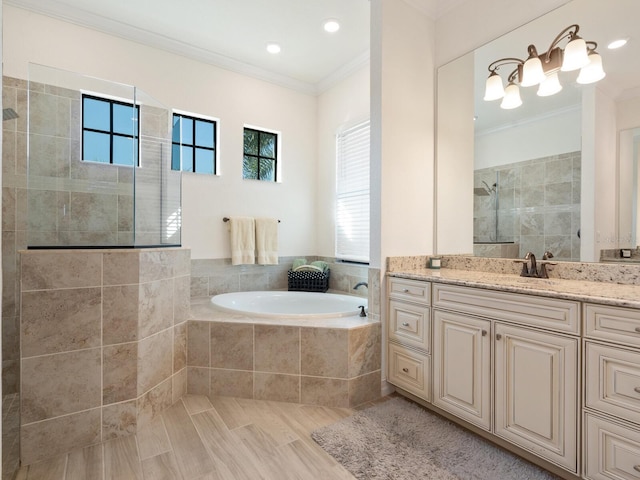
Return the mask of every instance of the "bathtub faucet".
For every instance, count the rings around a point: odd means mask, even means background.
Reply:
[[[355,290],[357,290],[359,287],[364,286],[368,288],[368,283],[366,282],[359,282],[352,288]]]

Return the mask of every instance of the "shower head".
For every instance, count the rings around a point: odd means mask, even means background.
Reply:
[[[6,108],[2,110],[3,116],[3,121],[14,119],[18,118],[19,116],[15,110],[11,108]]]
[[[474,189],[474,195],[479,196],[489,196],[490,194],[490,193],[486,188],[482,187],[477,187],[475,188]]]

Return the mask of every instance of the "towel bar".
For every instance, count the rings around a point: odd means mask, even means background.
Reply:
[[[231,219],[228,217],[223,217],[223,221],[226,222],[227,222]],[[279,221],[278,219],[278,223],[281,223],[280,219]]]

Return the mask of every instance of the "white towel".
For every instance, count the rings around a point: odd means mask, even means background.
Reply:
[[[263,265],[274,264],[278,264],[278,220],[270,218],[258,218],[255,220],[256,224],[256,239],[257,263]]]
[[[249,217],[231,217],[229,221],[230,236],[231,254],[232,265],[251,264],[255,264],[255,222],[253,218]]]

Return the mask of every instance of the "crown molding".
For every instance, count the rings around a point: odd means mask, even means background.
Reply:
[[[426,15],[430,18],[434,20],[437,18],[438,8],[438,0],[402,0],[407,4]]]
[[[294,90],[304,94],[317,95],[319,90],[318,85],[298,80],[285,75],[278,74],[191,44],[187,43],[144,29],[123,22],[112,20],[85,10],[70,9],[58,0],[3,0],[3,4],[29,11],[89,29],[95,30],[144,45],[225,69]],[[332,81],[336,82],[340,79],[336,78]]]
[[[367,50],[350,62],[344,65],[320,81],[317,85],[316,93],[319,94],[323,93],[339,83],[353,74],[357,71],[369,65],[370,63],[370,50]]]
[[[581,104],[576,104],[546,112],[542,114],[529,117],[506,124],[504,124],[481,130],[475,132],[475,136],[479,137],[504,131],[518,126],[522,126],[540,121],[557,116],[558,115],[577,111],[581,111],[582,107]]]

